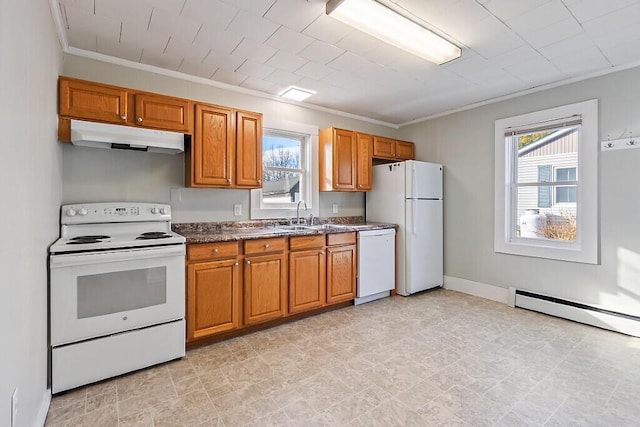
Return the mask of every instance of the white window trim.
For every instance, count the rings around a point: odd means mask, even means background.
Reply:
[[[299,216],[307,218],[311,213],[315,217],[319,217],[319,180],[317,167],[314,166],[318,164],[318,134],[319,130],[317,126],[293,122],[275,118],[268,118],[265,116],[263,124],[264,128],[279,130],[310,135],[308,145],[304,151],[308,168],[307,175],[310,180],[309,190],[310,195],[309,200],[304,200],[307,206],[306,211],[301,208]],[[265,206],[262,202],[262,189],[251,190],[250,203],[250,219],[273,219],[290,218],[295,217],[296,211],[295,204],[286,207],[278,206]]]
[[[599,150],[598,135],[598,103],[596,99],[497,120],[495,124],[495,210],[494,251],[501,253],[594,264],[598,264],[599,260],[598,241],[598,154]],[[521,238],[510,238],[510,231],[512,222],[510,192],[511,178],[507,169],[510,154],[504,136],[506,129],[524,127],[530,124],[538,123],[563,117],[569,117],[577,114],[582,115],[582,132],[578,154],[578,168],[580,175],[577,187],[577,238],[575,242],[567,242],[539,239]]]

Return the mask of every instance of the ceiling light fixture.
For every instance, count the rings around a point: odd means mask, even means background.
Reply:
[[[306,89],[297,88],[292,86],[286,89],[281,93],[280,92],[280,97],[297,101],[302,101],[307,98],[317,93]]]
[[[331,16],[372,36],[412,54],[438,64],[442,64],[457,58],[461,56],[461,49],[455,45],[382,4],[373,0],[329,0],[326,4],[326,14]]]

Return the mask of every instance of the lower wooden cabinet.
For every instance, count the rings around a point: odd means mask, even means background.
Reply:
[[[327,259],[327,304],[337,303],[350,300],[355,298],[356,288],[356,254],[355,233],[345,233],[341,234],[333,234],[328,236],[328,246],[326,251]]]
[[[187,340],[192,340],[217,333],[234,329],[240,326],[241,318],[239,268],[237,259],[195,263],[187,265]]]
[[[289,255],[289,313],[295,313],[321,307],[326,304],[326,271],[325,252],[323,247],[315,249],[298,251],[292,251]]]
[[[244,262],[244,324],[248,325],[273,319],[284,316],[287,312],[287,259],[285,253],[276,253],[276,254],[247,257]]]

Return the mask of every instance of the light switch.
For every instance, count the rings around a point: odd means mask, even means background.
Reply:
[[[234,204],[233,207],[234,216],[241,216],[242,214],[242,204]]]
[[[339,204],[333,204],[332,207],[332,211],[335,215],[336,214],[339,212],[338,205]]]

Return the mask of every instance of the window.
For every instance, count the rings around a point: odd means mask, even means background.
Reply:
[[[495,252],[589,263],[598,263],[597,210],[597,101],[593,100],[504,119],[496,120],[495,223]]]
[[[307,216],[311,213],[318,217],[318,194],[317,173],[312,166],[317,160],[317,127],[281,121],[271,121],[263,130],[262,156],[263,166],[263,189],[251,190],[251,219],[288,218],[295,214],[297,203],[302,199],[306,204],[308,209],[303,213]]]

